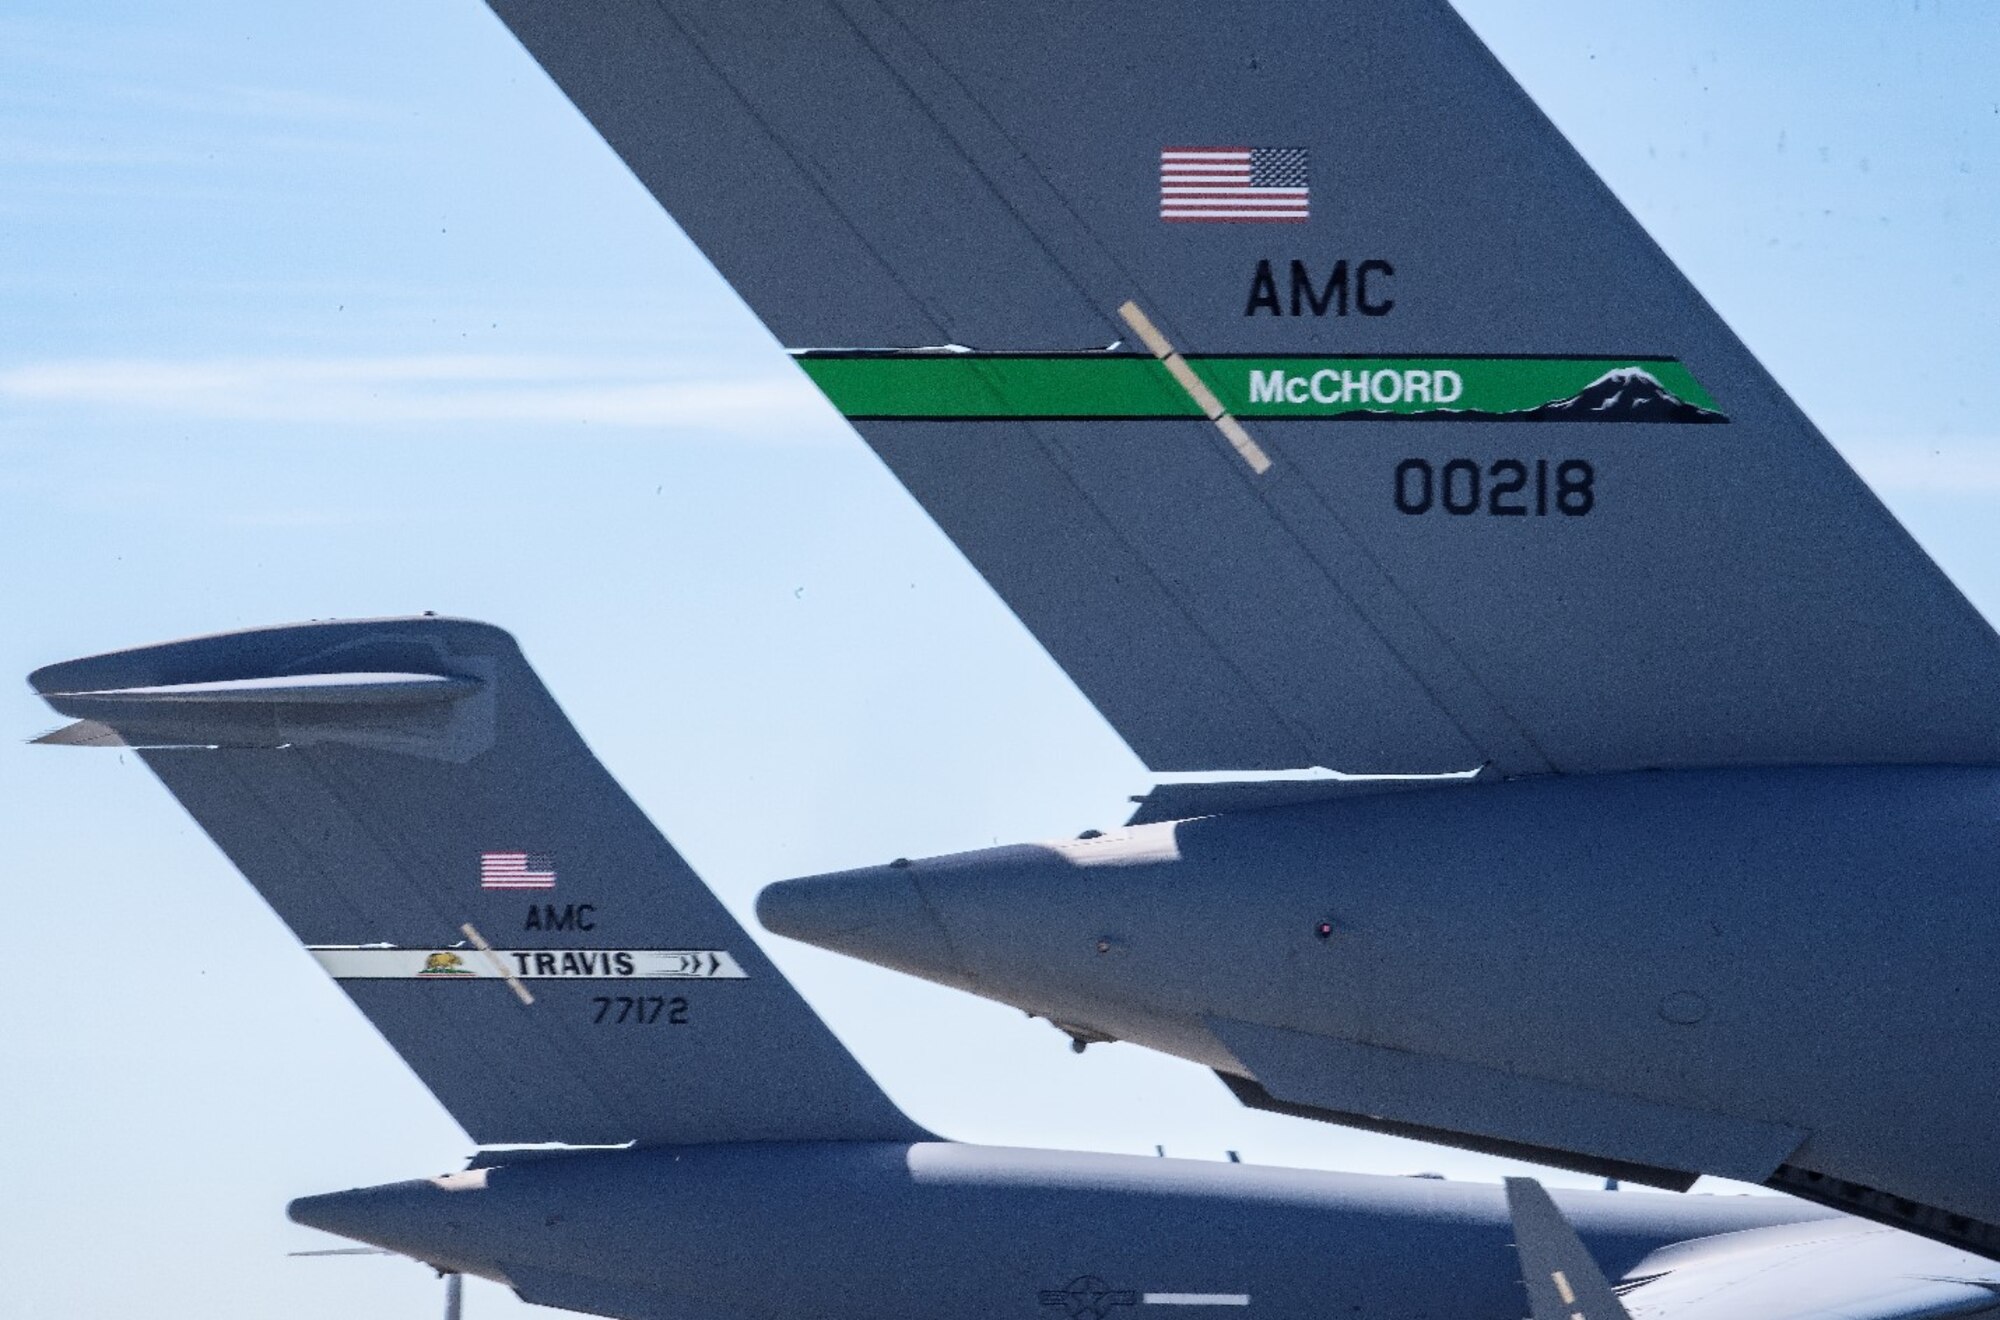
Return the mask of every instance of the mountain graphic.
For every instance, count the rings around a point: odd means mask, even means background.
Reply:
[[[1610,371],[1569,398],[1502,415],[1523,420],[1566,420],[1656,422],[1724,422],[1726,415],[1682,400],[1665,387],[1659,380],[1641,367],[1631,366]]]
[[[1334,419],[1393,419],[1413,421],[1529,422],[1552,421],[1619,423],[1727,423],[1726,414],[1682,400],[1643,367],[1629,366],[1609,371],[1572,396],[1528,408],[1503,411],[1447,408],[1398,413],[1380,409],[1363,409],[1336,415]]]

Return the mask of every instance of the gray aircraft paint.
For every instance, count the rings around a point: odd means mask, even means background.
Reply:
[[[1252,1103],[1354,1121],[1387,1120],[1486,1149],[1513,1143],[1542,1148],[1542,1158],[1683,1186],[1701,1171],[1787,1186],[1991,1253],[2000,1247],[2000,1157],[1986,1138],[2000,1081],[2000,1008],[1987,988],[2000,917],[1991,896],[2000,866],[2000,771],[1877,767],[1683,772],[1415,789],[1112,831],[1097,837],[988,850],[773,885],[759,899],[767,928],[1019,1006],[1089,1038],[1136,1041],[1217,1068]]]
[[[1840,1316],[1852,1320],[1928,1317],[1991,1316],[2000,1306],[2000,1280],[1990,1259],[1913,1239],[1902,1233],[1849,1218],[1814,1223],[1745,1230],[1665,1248],[1631,1268],[1620,1286],[1634,1320],[1740,1320],[1741,1316],[1771,1320]],[[1516,1217],[1516,1242],[1522,1229]]]
[[[910,0],[491,0],[493,9],[1151,768],[1166,771],[1484,772],[1494,778],[1791,765],[1993,764],[2000,760],[2000,644],[1442,0],[1120,4],[931,4]],[[977,965],[980,991],[1211,1063],[1256,1103],[1553,1151],[1683,1182],[1695,1169],[1760,1176],[2000,1251],[1990,1119],[1993,1008],[1966,932],[1986,932],[1983,846],[1952,853],[1910,821],[1983,820],[1945,776],[1878,776],[1828,833],[1855,846],[1840,853],[1723,800],[1659,833],[1564,822],[1600,842],[1592,857],[1517,824],[1435,817],[1431,799],[1383,798],[1384,846],[1431,859],[1433,909],[1407,918],[1434,939],[1393,968],[1380,959],[1345,973],[1414,992],[1359,997],[1300,978],[1297,901],[1345,854],[1331,808],[1279,859],[1260,842],[1278,817],[1198,828],[1249,840],[1238,863],[1204,878],[1218,925],[1151,891],[1161,916],[1105,907],[1081,927],[999,907],[1014,861],[960,868],[997,883],[953,918],[950,954],[888,947],[831,912],[779,924],[953,981]],[[1163,220],[1165,149],[1229,145],[1304,153],[1311,201],[1297,223],[1193,224]],[[1544,507],[1545,465],[1589,464],[1589,508]],[[1206,813],[1256,794],[1252,786],[1149,800],[1145,819]],[[1497,389],[1496,367],[1548,373],[1549,389]],[[1076,980],[1066,961],[1110,934],[1106,964]],[[1148,931],[1147,954],[1117,952],[1125,928]],[[1439,398],[1491,420],[1435,417]],[[1649,787],[1617,808],[1642,821]],[[1903,885],[1906,850],[1928,889]]]
[[[1529,1300],[1530,1320],[1632,1320],[1600,1268],[1541,1185],[1531,1178],[1508,1178],[1504,1182],[1523,1282]]]
[[[537,1160],[294,1202],[296,1220],[513,1284],[527,1300],[630,1316],[699,1314],[1030,1320],[1256,1320],[1257,1316],[1518,1317],[1520,1290],[1505,1199],[1497,1186],[1258,1168],[1254,1166],[931,1144],[824,1143],[709,1146]],[[1606,1267],[1622,1274],[1673,1240],[1772,1223],[1800,1211],[1763,1198],[1673,1198],[1650,1194],[1570,1192],[1562,1201]],[[1095,1318],[1064,1294],[1076,1281],[1095,1278],[1116,1295]],[[1247,1307],[1146,1304],[1147,1293],[1250,1297]]]
[[[1532,1320],[1742,1320],[1782,1320],[1839,1315],[1845,1320],[1990,1315],[2000,1307],[2000,1278],[1992,1261],[1850,1218],[1740,1230],[1661,1249],[1631,1268],[1620,1283],[1612,1284],[1552,1197],[1532,1178],[1505,1179],[1513,1239]]]
[[[1542,1259],[1541,1240],[1559,1234],[1568,1252],[1623,1276],[1639,1320],[1914,1320],[1990,1312],[2000,1280],[1993,1263],[1844,1217],[1769,1224],[1776,1198],[1672,1198],[1634,1193],[1557,1192],[1540,1221],[1526,1225],[1496,1187],[1231,1166],[1243,1175],[1217,1180],[1215,1164],[926,1144],[825,1143],[806,1147],[740,1145],[543,1159],[295,1202],[294,1218],[510,1283],[531,1300],[629,1317],[816,1315],[842,1320],[903,1316],[1069,1320],[1191,1320],[1278,1315],[1510,1320],[1521,1313],[1521,1274]],[[1660,1231],[1686,1233],[1696,1222],[1719,1231],[1647,1250]]]
[[[1326,766],[1354,772],[1599,772],[1666,766],[2000,760],[2000,649],[1991,633],[1442,0],[949,4],[907,0],[490,0],[496,13],[803,366],[1150,767],[1172,772]],[[1250,406],[1250,372],[1360,371],[1377,359],[1467,372],[1574,359],[1684,374],[1728,424],[1569,421],[1587,406],[1495,422],[1295,416]],[[1179,223],[1160,218],[1162,149],[1230,144],[1307,152],[1311,217],[1299,223]],[[1468,494],[1474,479],[1492,487],[1572,459],[1593,465],[1595,508],[1578,517]],[[1394,498],[1405,460],[1458,487],[1413,517]],[[943,375],[928,404],[900,397]],[[1347,316],[1328,285],[1346,271]],[[1379,264],[1362,307],[1362,266]]]
[[[1498,1187],[1167,1160],[963,1146],[930,1139],[884,1097],[584,746],[505,633],[480,623],[424,618],[265,629],[138,649],[44,668],[30,680],[55,709],[78,720],[52,742],[134,748],[293,930],[329,971],[456,1119],[489,1142],[637,1142],[629,1150],[488,1147],[461,1173],[303,1199],[291,1207],[298,1221],[512,1286],[527,1300],[632,1320],[708,1320],[798,1314],[841,1320],[1138,1320],[1156,1305],[1172,1319],[1340,1314],[1375,1320],[1519,1315],[1507,1210]],[[1606,1268],[1619,1273],[1667,1247],[1724,1232],[1825,1218],[1826,1212],[1782,1198],[1697,1198],[1570,1192],[1563,1207]],[[606,1019],[593,1002],[670,991],[686,998],[687,1015]],[[527,903],[594,903],[588,926],[525,922]],[[671,952],[672,979],[625,972],[611,954]],[[481,877],[536,884],[552,874],[553,891],[489,891]],[[500,840],[533,861],[481,867]],[[512,957],[546,953],[550,968],[523,978]],[[491,955],[493,975],[463,973]]]
[[[306,945],[328,949],[394,945],[417,963],[434,955],[490,976],[354,976],[338,983],[478,1142],[752,1141],[773,1136],[884,1139],[924,1136],[880,1092],[586,748],[504,632],[475,622],[420,619],[299,626],[196,639],[46,667],[30,678],[61,712],[111,730],[139,754]],[[617,976],[613,953],[644,963],[652,953],[725,956],[740,975],[664,980]],[[485,888],[481,854],[518,848],[552,856],[554,889]],[[595,1024],[596,999],[623,996],[685,1005],[686,1022],[653,1028]],[[578,974],[520,977],[476,947],[482,940],[494,951],[541,950],[558,974],[565,955]]]

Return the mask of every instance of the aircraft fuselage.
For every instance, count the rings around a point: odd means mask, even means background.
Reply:
[[[540,1156],[462,1174],[302,1199],[291,1206],[294,1219],[468,1273],[507,1282],[529,1301],[633,1320],[795,1316],[826,1320],[1300,1320],[1333,1314],[1367,1320],[1516,1320],[1522,1291],[1501,1187],[1200,1162],[925,1143],[766,1143]],[[1556,1194],[1580,1235],[1613,1278],[1673,1241],[1825,1214],[1784,1198],[1690,1198],[1571,1190]]]
[[[1695,1171],[1770,1182],[1990,1253],[2000,1244],[2000,1158],[1989,1108],[2000,1091],[2000,896],[2000,769],[1870,767],[1653,773],[1424,788],[1132,828],[1075,840],[1002,848],[790,882],[767,889],[758,910],[771,929],[1028,1009],[1087,1039],[1142,1043],[1216,1068],[1249,1102],[1547,1158],[1677,1185]]]

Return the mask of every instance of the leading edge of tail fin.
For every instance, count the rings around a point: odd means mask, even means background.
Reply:
[[[1818,763],[2000,763],[2000,643],[1444,0],[1158,0],[1144,4],[892,0],[488,0],[496,13],[1148,765],[1161,772],[1333,768],[1353,773],[1590,773],[1665,767]]]
[[[81,722],[60,743],[132,746],[476,1142],[584,1145],[814,1139],[908,1140],[926,1135],[891,1103],[586,747],[506,632],[477,622],[429,617],[291,626],[226,634],[107,654],[39,669],[29,681],[54,709]]]

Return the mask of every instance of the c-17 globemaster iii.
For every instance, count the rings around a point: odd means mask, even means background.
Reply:
[[[300,1199],[293,1218],[459,1273],[501,1281],[528,1301],[627,1320],[1111,1320],[1350,1316],[1365,1320],[1513,1320],[1525,1276],[1536,1319],[1621,1320],[1606,1274],[1650,1314],[1678,1320],[1901,1320],[1982,1312],[2000,1298],[2000,1270],[1975,1256],[1788,1199],[1562,1191],[1557,1205],[1531,1181],[1495,1186],[949,1143],[922,1130],[888,1100],[586,748],[506,633],[479,623],[430,617],[273,628],[169,643],[46,667],[30,681],[72,723],[43,742],[134,748],[482,1148],[460,1172]]]
[[[494,10],[1152,771],[1221,782],[1161,785],[1128,832],[931,861],[771,891],[762,907],[771,928],[1017,1004],[1088,1038],[1133,1040],[1213,1067],[1249,1103],[1682,1186],[1704,1171],[1780,1186],[1988,1253],[2000,1253],[2000,1000],[1989,967],[2000,938],[2000,641],[1443,0],[940,4],[897,0],[489,0]],[[1295,780],[1317,768],[1400,781]]]

